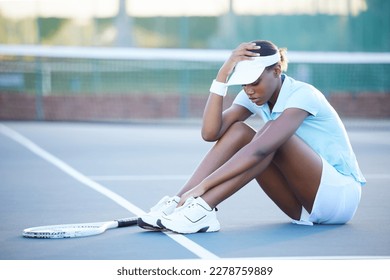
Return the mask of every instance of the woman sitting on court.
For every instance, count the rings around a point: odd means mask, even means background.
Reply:
[[[354,215],[360,201],[361,187],[366,182],[360,170],[345,129],[338,115],[320,91],[309,84],[295,80],[283,73],[287,68],[286,49],[279,49],[270,41],[256,41],[248,43],[243,43],[236,48],[222,66],[211,86],[210,93],[204,112],[202,128],[202,137],[207,141],[216,141],[187,182],[175,196],[163,198],[146,214],[138,218],[138,225],[145,229],[157,230],[166,229],[180,233],[210,232],[219,231],[220,225],[216,216],[216,206],[254,179],[279,208],[292,219],[294,223],[307,225],[320,224],[343,224],[348,222]],[[229,85],[242,85],[242,89],[228,109],[223,111],[223,100]],[[258,132],[248,126],[244,121],[254,114],[260,114],[265,124]]]

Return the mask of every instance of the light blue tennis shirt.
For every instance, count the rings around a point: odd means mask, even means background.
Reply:
[[[287,75],[283,75],[284,79],[279,95],[271,113],[268,103],[260,106],[254,104],[243,90],[238,94],[233,103],[245,107],[254,114],[260,115],[264,122],[277,119],[281,115],[283,111],[289,108],[298,108],[307,111],[309,114],[297,130],[296,134],[302,139],[316,152],[331,164],[339,173],[349,176],[353,176],[354,179],[364,185],[366,181],[360,169],[355,155],[351,146],[350,141],[345,128],[337,113],[321,92],[309,84],[295,80]]]

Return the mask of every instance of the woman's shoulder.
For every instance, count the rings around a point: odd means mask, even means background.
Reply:
[[[321,91],[311,84],[309,83],[297,80],[288,76],[285,77],[285,82],[287,82],[288,91],[291,93],[289,94],[290,98],[293,98],[298,96],[301,98],[307,97],[308,98],[313,98],[321,100],[325,97],[324,96]]]
[[[289,76],[285,75],[285,83],[287,82],[289,85],[291,91],[297,91],[301,90],[303,91],[305,90],[310,91],[314,91],[318,92],[320,91],[311,84],[310,83],[298,80],[295,79]]]

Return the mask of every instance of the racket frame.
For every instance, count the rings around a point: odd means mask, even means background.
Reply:
[[[109,229],[132,226],[137,224],[137,217],[133,217],[129,218],[119,219],[113,221],[101,222],[87,223],[67,224],[63,224],[44,226],[34,227],[28,228],[23,230],[23,237],[29,238],[48,239],[70,238],[91,236],[100,234],[104,232]]]

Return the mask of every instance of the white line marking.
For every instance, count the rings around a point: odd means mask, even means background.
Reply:
[[[110,176],[106,176],[92,175],[94,176],[89,176],[90,179],[97,181],[152,181],[171,180],[185,180],[189,178],[189,175],[124,175]]]
[[[145,213],[144,211],[131,203],[121,196],[113,192],[102,185],[97,183],[70,166],[66,163],[43,149],[27,138],[15,131],[0,123],[0,132],[6,136],[17,142],[29,150],[58,168],[73,178],[94,190],[104,195],[126,209],[138,216]],[[166,234],[169,237],[196,255],[202,259],[219,259],[219,257],[182,235]]]

